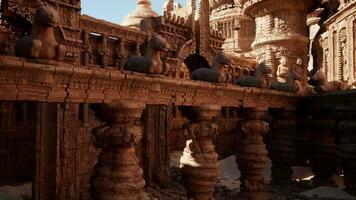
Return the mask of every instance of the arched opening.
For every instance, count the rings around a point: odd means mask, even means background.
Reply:
[[[202,56],[198,54],[191,54],[186,58],[184,62],[185,64],[188,68],[190,72],[192,72],[197,69],[202,68],[209,68],[209,62]]]

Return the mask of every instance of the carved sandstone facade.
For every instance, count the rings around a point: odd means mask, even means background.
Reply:
[[[342,1],[342,2],[337,13],[329,18],[329,19],[322,24],[326,27],[326,31],[323,33],[319,39],[321,44],[322,50],[318,59],[320,60],[318,67],[323,69],[327,76],[327,81],[344,81],[350,84],[356,81],[356,68],[355,70],[356,60],[355,56],[356,54],[356,16],[355,12],[356,6],[356,1]]]
[[[170,161],[172,151],[183,152],[180,171],[183,179],[181,187],[185,187],[183,196],[197,200],[212,200],[218,176],[219,160],[233,155],[237,155],[237,162],[242,175],[240,179],[242,184],[239,199],[269,199],[263,174],[267,167],[269,157],[272,161],[274,182],[290,182],[292,166],[299,165],[311,167],[316,176],[313,182],[318,185],[329,184],[331,175],[338,169],[344,170],[346,189],[355,190],[355,170],[356,140],[354,135],[355,125],[355,90],[302,97],[292,92],[272,90],[268,88],[270,68],[280,65],[278,59],[285,57],[287,61],[280,66],[306,73],[306,59],[308,52],[305,17],[311,0],[291,0],[287,2],[280,0],[201,0],[197,9],[196,0],[188,0],[185,7],[175,6],[173,1],[167,1],[165,13],[161,16],[151,17],[143,16],[139,27],[132,28],[81,15],[81,2],[77,0],[2,0],[2,21],[0,55],[0,184],[31,182],[33,187],[32,198],[38,200],[57,199],[61,200],[116,199],[141,200],[150,187],[156,187],[160,192],[171,185]],[[249,75],[241,86],[230,83],[211,83],[188,79],[195,69],[212,65],[213,59],[221,51],[225,38],[211,27],[212,23],[222,24],[226,35],[232,36],[232,20],[246,19],[240,12],[248,13],[255,18],[257,35],[251,49],[257,52],[256,60],[246,44],[246,53],[230,52],[233,58],[225,72],[237,79],[243,75]],[[50,39],[65,47],[65,57],[63,61],[53,60],[49,57],[37,58],[27,58],[15,56],[13,44],[21,38],[29,34],[39,2],[46,3],[55,9],[59,16],[59,26],[48,36],[40,39]],[[166,74],[146,74],[124,69],[123,64],[132,56],[142,56],[152,35],[158,35],[169,44],[161,46],[165,51],[154,54],[170,69]],[[239,10],[237,19],[231,15],[224,19],[218,13],[230,12],[226,8]],[[139,9],[149,9],[149,0],[138,0]],[[244,67],[257,65],[256,61],[264,61],[256,71]],[[347,5],[354,5],[348,1],[342,6],[347,11]],[[345,56],[345,47],[339,53]],[[266,139],[271,136],[271,143]]]

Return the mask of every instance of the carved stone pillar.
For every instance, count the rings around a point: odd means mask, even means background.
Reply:
[[[265,182],[264,177],[264,172],[267,166],[268,162],[268,153],[265,145],[263,141],[263,135],[269,131],[269,124],[261,119],[265,115],[266,111],[265,109],[257,109],[251,108],[245,110],[244,115],[244,121],[242,121],[242,137],[238,146],[237,155],[236,154],[238,166],[241,172],[241,179],[240,177],[241,184],[240,199],[255,200],[267,200],[268,198],[264,191]]]
[[[94,167],[91,185],[91,194],[93,199],[100,200],[125,199],[126,200],[139,200],[143,199],[145,182],[143,178],[143,171],[140,167],[135,152],[135,148],[141,139],[142,135],[142,128],[139,120],[146,105],[138,102],[124,102],[120,101],[105,105],[95,109],[97,117],[106,124],[93,130],[95,138],[96,145],[102,149],[98,159],[98,164]]]
[[[312,170],[315,176],[313,179],[313,183],[317,185],[333,185],[335,184],[332,179],[334,172],[336,151],[336,147],[334,135],[334,132],[336,128],[336,124],[332,110],[326,109],[317,109],[313,112],[312,117],[313,123],[311,123],[313,131],[311,138],[311,158],[310,162]]]
[[[91,56],[92,52],[92,50],[90,42],[90,35],[88,31],[83,31],[83,52],[82,65],[84,66],[88,66],[90,63]]]
[[[344,180],[346,189],[352,190],[356,190],[356,131],[356,104],[352,106],[341,107],[337,108],[337,115],[339,116],[340,122],[338,127],[340,132],[340,143],[338,147],[338,153],[339,159],[341,166],[344,170]]]
[[[197,115],[196,119],[186,125],[185,133],[188,139],[186,142],[186,146],[184,150],[183,155],[180,160],[183,177],[185,186],[188,192],[188,198],[195,200],[213,200],[213,195],[214,187],[217,182],[219,173],[218,166],[218,155],[215,151],[213,140],[214,136],[218,133],[218,125],[211,120],[217,116],[221,108],[218,106],[202,106],[195,109]]]
[[[293,172],[292,167],[295,161],[296,157],[296,126],[295,111],[289,110],[276,109],[271,111],[271,115],[272,114],[274,118],[272,126],[272,141],[270,149],[270,157],[272,161],[272,178],[274,182],[289,182],[292,180],[292,176]]]
[[[102,35],[101,48],[100,53],[99,51],[100,55],[100,62],[102,63],[100,63],[102,67],[107,67],[108,65],[107,59],[108,53],[108,36],[106,35]]]

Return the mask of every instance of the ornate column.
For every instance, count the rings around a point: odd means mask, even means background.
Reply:
[[[339,117],[340,122],[338,128],[340,132],[340,143],[338,147],[338,153],[340,164],[344,171],[344,180],[346,189],[355,190],[356,188],[356,130],[356,104],[354,105],[342,107],[337,108],[337,114]]]
[[[216,136],[218,132],[218,125],[211,120],[219,114],[221,107],[217,106],[212,106],[207,106],[196,107],[195,110],[196,114],[196,118],[186,125],[185,133],[188,139],[186,142],[186,146],[184,150],[183,155],[180,159],[184,182],[186,188],[188,192],[188,198],[196,200],[213,200],[213,195],[214,187],[217,182],[219,173],[218,166],[218,155],[215,151],[213,140],[214,136]]]
[[[275,109],[270,111],[274,118],[272,126],[272,141],[270,149],[270,157],[272,161],[272,177],[273,181],[278,183],[282,181],[283,182],[291,182],[293,173],[292,167],[295,162],[296,158],[296,126],[295,111],[293,110]]]
[[[333,110],[330,108],[316,108],[312,114],[312,128],[313,132],[311,136],[311,157],[310,162],[312,170],[315,176],[313,179],[314,184],[319,185],[333,185],[335,184],[332,178],[334,173],[336,150],[335,138],[334,134],[336,127],[336,123]]]
[[[267,200],[268,198],[264,191],[265,182],[264,177],[264,172],[266,168],[268,163],[267,150],[265,145],[263,141],[263,135],[269,131],[269,127],[268,122],[262,121],[262,117],[266,114],[267,109],[255,108],[250,108],[245,110],[244,111],[244,120],[241,125],[242,131],[242,137],[240,142],[238,146],[237,154],[236,156],[239,169],[241,172],[241,179],[240,177],[241,184],[240,199],[252,200]]]
[[[108,51],[108,36],[106,35],[102,35],[101,48],[99,52],[100,56],[100,65],[103,67],[107,67],[108,63],[107,61]]]
[[[92,54],[92,50],[90,42],[90,35],[88,31],[83,31],[83,52],[82,65],[84,66],[88,66],[90,63],[91,56]]]
[[[139,200],[143,199],[145,182],[143,178],[143,171],[140,167],[135,152],[135,148],[141,139],[142,135],[142,128],[139,120],[146,105],[139,102],[134,102],[118,101],[110,104],[106,104],[100,107],[94,109],[98,118],[106,124],[93,130],[93,134],[95,138],[95,142],[98,147],[102,149],[98,159],[98,162],[94,168],[91,183],[91,194],[93,199],[100,200],[125,199],[126,200]]]

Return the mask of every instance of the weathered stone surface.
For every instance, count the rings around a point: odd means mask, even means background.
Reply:
[[[213,143],[213,139],[218,133],[218,125],[211,121],[213,117],[217,116],[220,110],[220,107],[214,106],[204,106],[196,108],[197,116],[196,120],[187,124],[185,133],[187,137],[186,146],[183,152],[183,154],[180,160],[184,183],[188,193],[188,198],[191,198],[195,200],[209,200],[213,199],[214,186],[216,185],[219,174],[218,155],[215,151],[215,148]]]
[[[244,121],[241,122],[241,127],[243,134],[241,137],[239,145],[237,149],[236,160],[238,164],[239,169],[241,172],[241,179],[240,177],[241,184],[240,199],[253,200],[251,199],[262,200],[267,200],[268,198],[264,190],[265,182],[264,175],[264,171],[268,164],[268,160],[266,146],[263,141],[263,135],[269,131],[269,126],[267,122],[262,121],[262,118],[267,111],[263,109],[248,109],[244,111]]]
[[[142,137],[142,127],[138,122],[145,107],[145,105],[139,102],[129,102],[117,101],[107,105],[104,105],[96,110],[98,118],[106,123],[106,124],[93,130],[96,145],[102,149],[98,159],[98,163],[94,167],[91,184],[91,194],[92,198],[100,200],[118,199],[139,200],[143,199],[145,182],[143,178],[143,171],[139,165],[135,149]]]
[[[296,153],[297,149],[296,142],[297,137],[296,132],[297,130],[295,117],[295,112],[292,110],[284,110],[272,110],[271,113],[274,118],[272,125],[271,131],[272,139],[271,146],[269,150],[273,166],[272,167],[272,177],[273,181],[277,182],[281,181],[288,182],[292,181],[292,176],[293,172],[292,167],[296,160]]]
[[[328,187],[320,187],[301,193],[301,196],[309,198],[313,198],[330,199],[334,199],[351,200],[355,200],[356,198],[356,197],[350,195],[346,193],[346,192],[336,188]]]

